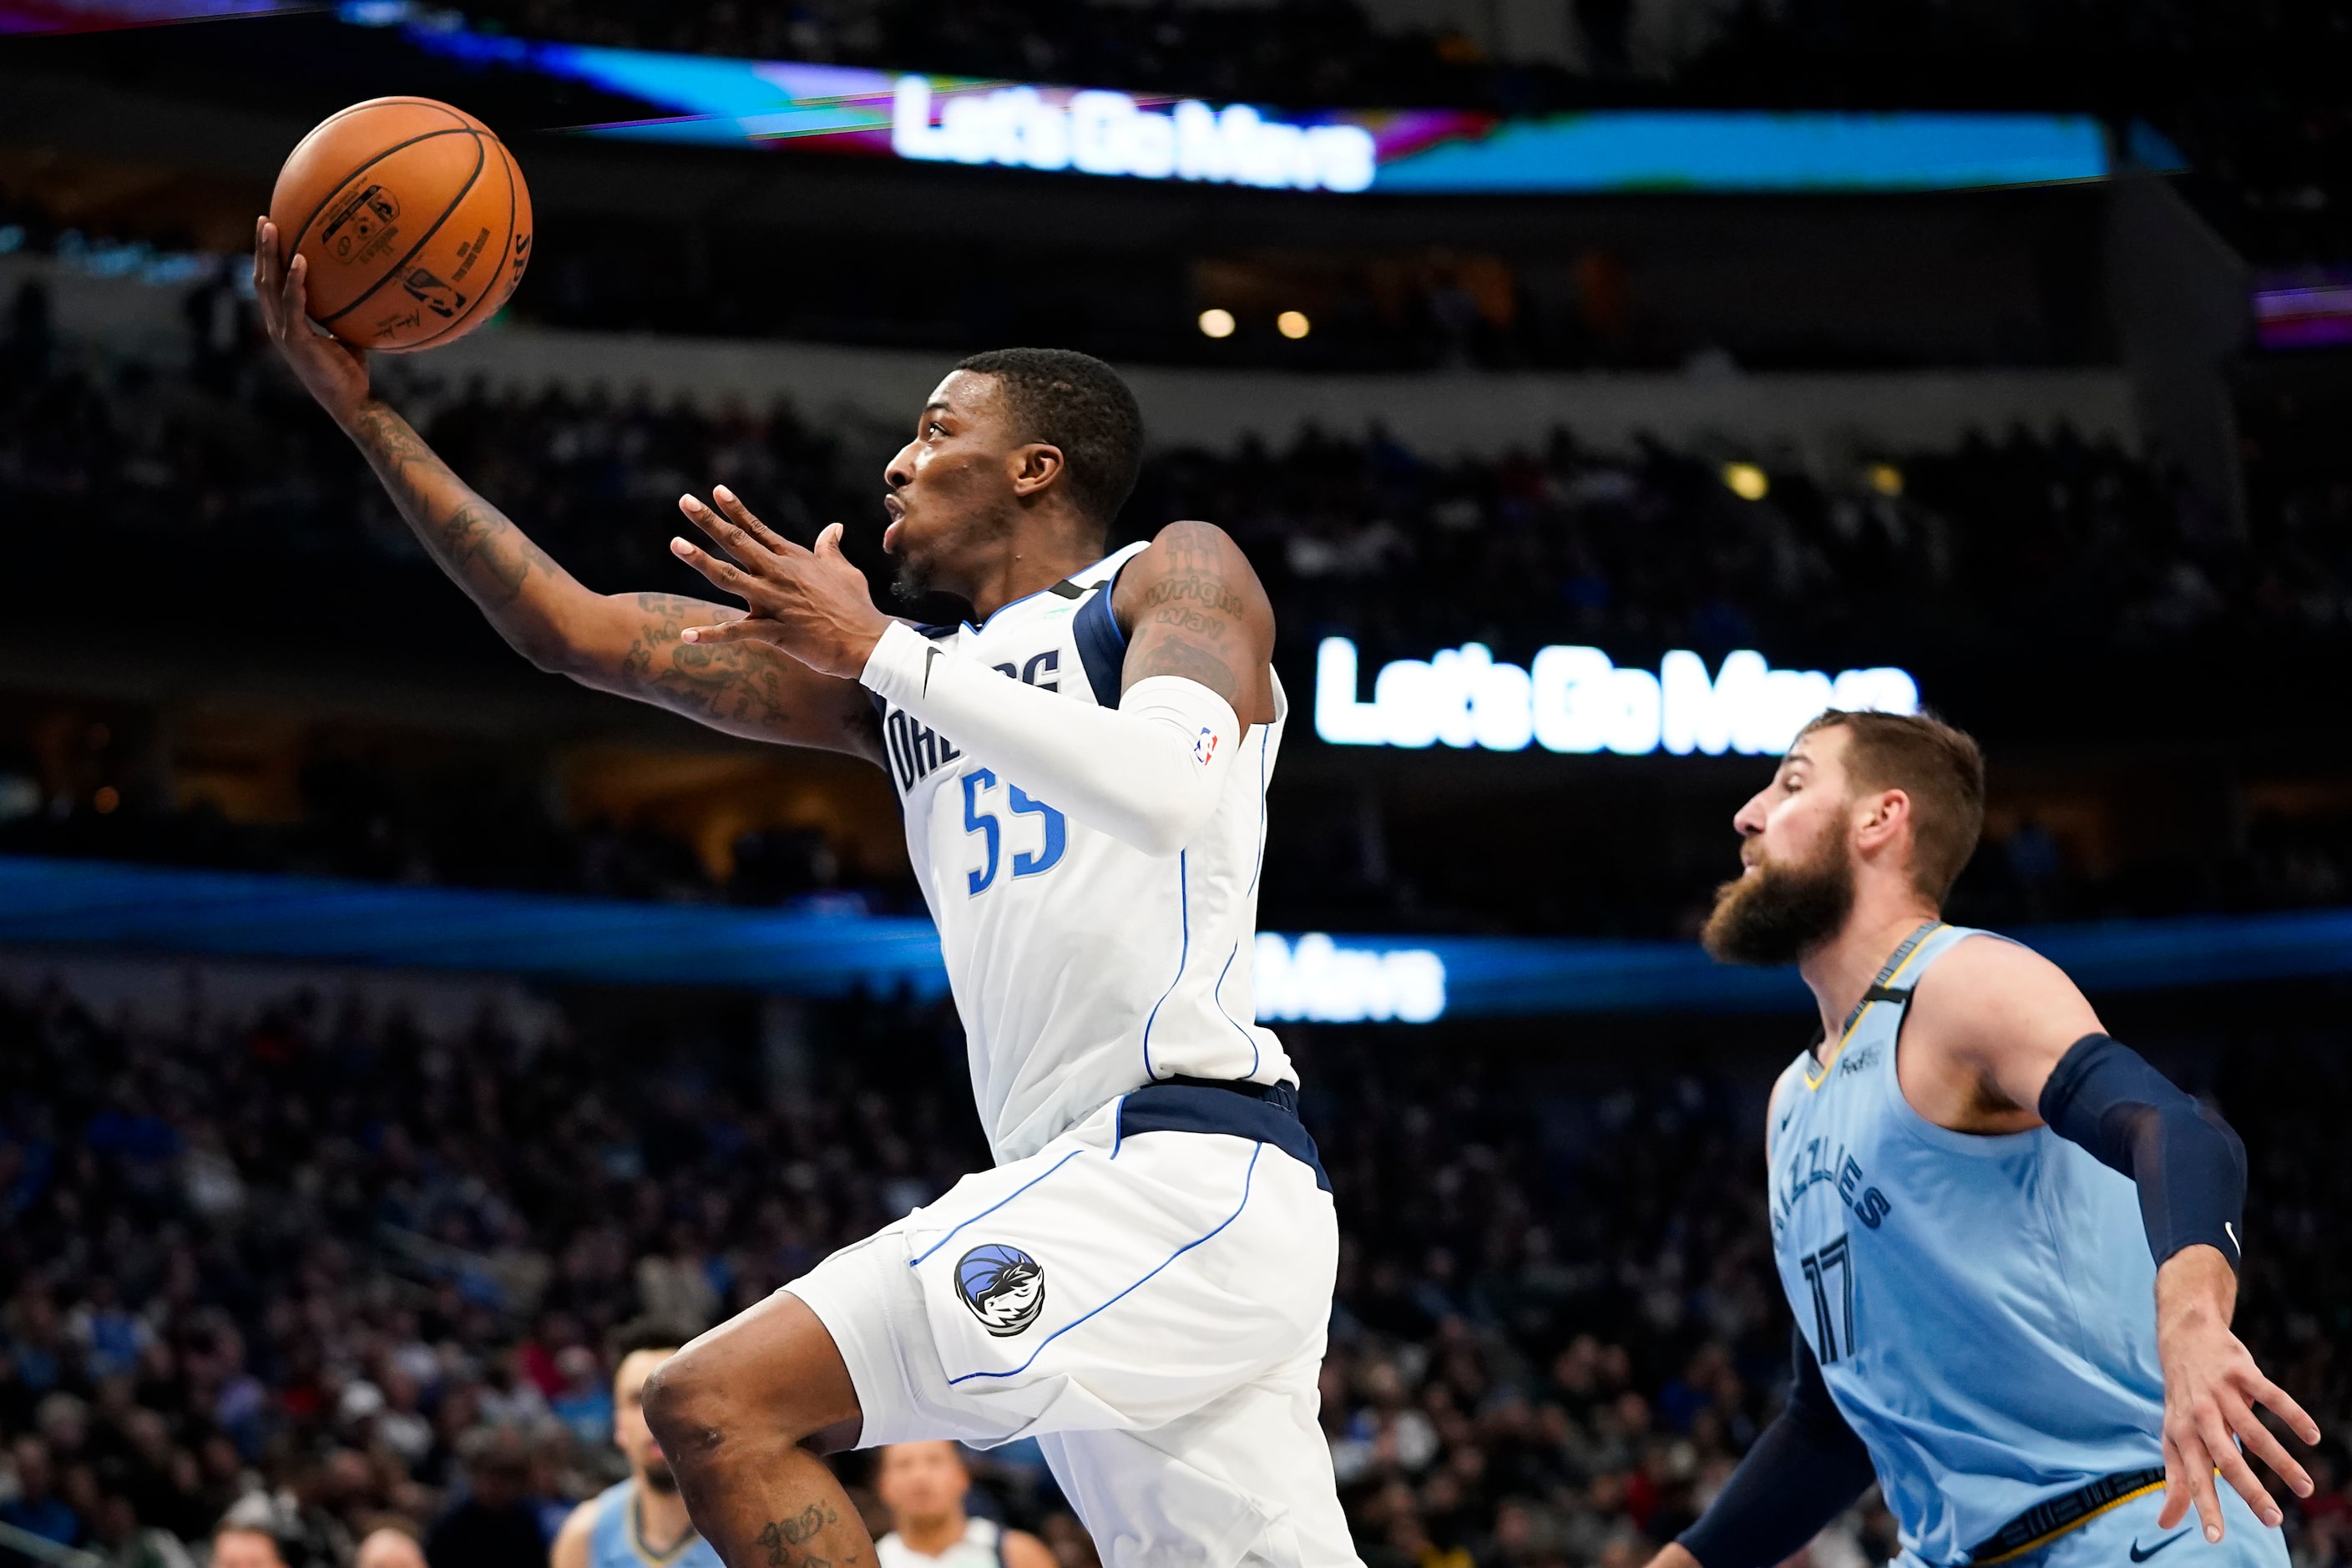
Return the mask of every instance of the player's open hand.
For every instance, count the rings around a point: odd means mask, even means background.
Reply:
[[[2217,1470],[2265,1525],[2278,1526],[2282,1511],[2256,1478],[2244,1454],[2252,1452],[2302,1497],[2312,1493],[2313,1481],[2256,1413],[2257,1405],[2270,1408],[2306,1446],[2319,1441],[2318,1427],[2299,1404],[2265,1376],[2228,1323],[2237,1281],[2226,1259],[2211,1247],[2186,1247],[2167,1260],[2158,1278],[2158,1350],[2164,1375],[2163,1452],[2167,1495],[2158,1526],[2168,1530],[2183,1518],[2193,1502],[2208,1541],[2220,1542],[2225,1530],[2214,1478]]]
[[[367,401],[371,388],[364,353],[329,334],[311,321],[307,309],[307,259],[298,254],[289,264],[281,258],[277,226],[266,216],[257,221],[253,278],[257,299],[268,336],[304,386],[331,416],[341,419]]]
[[[744,600],[749,613],[743,620],[683,629],[681,639],[691,644],[758,639],[770,642],[820,672],[856,680],[890,622],[872,603],[865,577],[841,552],[839,522],[827,526],[811,551],[785,539],[759,520],[724,486],[712,489],[717,510],[689,494],[680,498],[680,509],[725,554],[717,556],[681,537],[671,540],[672,552],[719,588]]]

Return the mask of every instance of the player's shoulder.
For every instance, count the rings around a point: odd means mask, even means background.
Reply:
[[[1213,523],[1197,520],[1177,520],[1161,526],[1136,553],[1121,574],[1122,582],[1129,577],[1209,570],[1227,573],[1250,570],[1246,553],[1227,531]]]
[[[2056,963],[2027,945],[1990,931],[1962,930],[1920,974],[1910,988],[1915,1013],[1969,1010],[2019,996],[2030,1001],[2058,995],[2079,995],[2078,987]]]
[[[1905,1022],[1905,1045],[1945,1046],[1976,1057],[1998,1052],[2061,1034],[2070,1040],[2096,1026],[2095,1016],[2077,984],[2053,961],[2026,945],[1991,932],[1969,931],[1942,952],[1913,985]]]
[[[1114,595],[1122,615],[1171,594],[1230,612],[1271,614],[1270,602],[1244,549],[1223,527],[1199,520],[1180,520],[1162,526],[1119,570]]]

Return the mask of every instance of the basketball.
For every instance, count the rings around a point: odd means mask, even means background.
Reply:
[[[419,97],[390,97],[358,103],[323,121],[293,149],[278,174],[268,209],[285,258],[308,257],[308,306],[311,317],[345,342],[364,349],[405,353],[453,341],[490,319],[512,292],[528,262],[532,225],[530,196],[516,160],[486,124],[451,105]]]

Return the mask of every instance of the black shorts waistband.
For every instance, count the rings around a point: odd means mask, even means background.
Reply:
[[[1331,1185],[1313,1140],[1298,1118],[1297,1087],[1286,1082],[1268,1085],[1241,1080],[1215,1080],[1181,1077],[1155,1081],[1125,1095],[1120,1101],[1117,1137],[1158,1131],[1223,1133],[1272,1145],[1310,1167],[1320,1188],[1329,1193]]]
[[[2024,1554],[2129,1499],[2162,1486],[2166,1474],[2160,1467],[2110,1475],[2030,1508],[1971,1550],[1966,1561],[1969,1568],[1986,1568]]]

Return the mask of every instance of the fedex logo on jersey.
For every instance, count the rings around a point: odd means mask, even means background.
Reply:
[[[1427,660],[1396,659],[1379,669],[1369,702],[1360,698],[1359,653],[1351,639],[1331,636],[1318,647],[1315,731],[1326,743],[1422,748],[1434,744],[1510,752],[1538,744],[1557,752],[1639,755],[1657,752],[1778,755],[1804,725],[1830,707],[1913,714],[1919,709],[1918,685],[1906,670],[1887,667],[1827,672],[1773,668],[1753,649],[1730,652],[1712,678],[1699,654],[1681,649],[1665,654],[1657,671],[1617,666],[1598,647],[1565,646],[1544,647],[1526,668],[1498,659],[1480,642],[1439,651]]]

